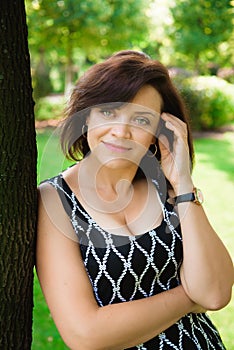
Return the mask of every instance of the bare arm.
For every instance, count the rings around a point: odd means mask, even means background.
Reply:
[[[186,292],[192,300],[206,308],[212,310],[216,310],[222,308],[230,301],[234,275],[233,263],[224,245],[210,224],[202,207],[191,202],[179,203],[177,207],[180,219],[183,238],[183,244],[184,258],[181,270],[181,280]],[[187,141],[187,131],[185,123],[170,115],[163,115],[162,117],[166,122],[166,126],[174,132],[174,137],[173,154],[170,153],[167,142],[164,137],[161,137],[162,165],[165,174],[172,185],[176,196],[182,194],[192,192],[193,187],[193,183],[190,172],[190,164]]]
[[[63,234],[64,229],[69,229],[69,223],[63,224],[60,230],[55,220],[58,215],[63,222],[67,220],[62,211],[57,213],[56,217],[51,217],[48,212],[48,206],[45,207],[40,198],[39,203],[38,234],[37,241],[37,271],[41,286],[53,318],[63,339],[71,349],[89,350],[102,349],[115,350],[133,346],[145,341],[158,334],[170,326],[187,313],[202,311],[199,307],[188,298],[182,286],[173,289],[145,299],[100,307],[97,305],[90,282],[80,255],[78,243]],[[48,185],[40,191],[54,192],[54,189],[47,189]],[[56,199],[53,198],[53,206]]]
[[[186,291],[192,300],[211,310],[217,310],[222,308],[227,305],[231,298],[231,294],[234,277],[233,263],[224,245],[209,223],[209,222],[202,207],[192,203],[179,203],[178,208],[179,216],[182,218],[181,223],[183,238],[184,259],[181,274],[182,283]]]

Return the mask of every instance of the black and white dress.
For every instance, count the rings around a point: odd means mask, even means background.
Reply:
[[[183,257],[182,240],[178,218],[171,205],[162,201],[163,219],[161,223],[157,228],[138,236],[128,236],[114,235],[105,231],[93,220],[82,206],[68,185],[61,174],[46,181],[56,189],[62,201],[64,208],[69,216],[75,232],[78,237],[82,258],[88,275],[91,282],[96,300],[99,306],[135,300],[148,297],[167,290],[174,288],[180,284],[179,271]],[[128,349],[149,350],[214,350],[225,349],[218,332],[206,313],[195,314],[190,312],[169,328],[157,336],[142,344],[130,348]],[[154,184],[158,187],[157,181],[152,180]]]

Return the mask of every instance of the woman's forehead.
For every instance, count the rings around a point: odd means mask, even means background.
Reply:
[[[161,107],[163,104],[162,98],[158,91],[152,86],[147,84],[148,85],[144,85],[137,93],[131,102],[135,104],[137,104],[160,113],[161,110]]]

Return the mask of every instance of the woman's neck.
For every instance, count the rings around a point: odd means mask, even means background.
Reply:
[[[128,191],[131,187],[138,168],[136,164],[129,162],[129,164],[122,167],[121,166],[100,164],[100,162],[93,156],[91,155],[86,158],[80,163],[80,171],[81,179],[88,181],[90,186],[100,190],[110,191],[118,193]]]
[[[85,200],[89,206],[97,208],[102,211],[119,212],[123,210],[131,201],[134,195],[133,180],[137,170],[137,166],[134,166],[129,163],[129,167],[123,168],[105,166],[98,163],[96,159],[92,159],[90,156],[80,162],[78,170],[78,181],[80,194]]]

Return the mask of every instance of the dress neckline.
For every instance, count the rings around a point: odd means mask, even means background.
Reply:
[[[80,208],[83,213],[83,215],[90,224],[91,221],[93,225],[94,223],[95,228],[102,232],[102,233],[119,238],[127,238],[130,240],[134,239],[138,239],[143,236],[149,234],[151,234],[151,232],[159,230],[162,226],[165,221],[164,218],[164,207],[162,203],[162,207],[163,217],[159,225],[155,227],[148,231],[144,232],[140,234],[133,235],[122,235],[113,233],[108,231],[100,226],[87,211],[81,203],[67,182],[64,178],[62,173],[61,173],[57,176],[61,179],[63,188],[64,188],[64,186],[71,196],[72,195],[76,202],[76,203]]]

